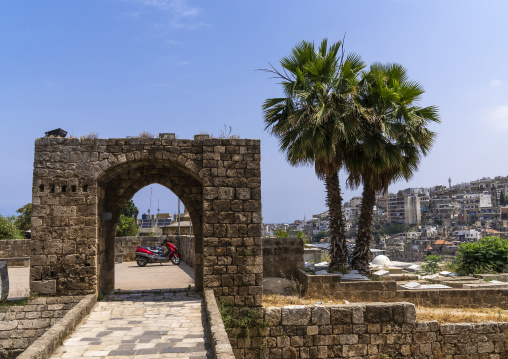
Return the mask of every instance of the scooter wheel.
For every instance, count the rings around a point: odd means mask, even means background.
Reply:
[[[179,265],[181,261],[181,257],[179,253],[176,253],[172,256],[171,261],[174,265]]]
[[[141,267],[142,267],[146,266],[148,262],[147,258],[143,257],[139,257],[136,261],[137,265]]]

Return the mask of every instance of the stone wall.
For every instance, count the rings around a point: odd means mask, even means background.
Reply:
[[[194,257],[195,249],[195,238],[187,236],[172,236],[173,242],[180,252],[182,257],[182,259],[185,263],[191,267],[194,267],[195,261],[195,255]]]
[[[304,268],[304,263],[303,258],[304,250],[303,241],[299,238],[263,238],[263,277],[275,277],[296,278],[298,277],[297,268]]]
[[[115,253],[125,253],[125,260],[133,260],[135,256],[134,253],[138,246],[155,246],[161,241],[163,237],[153,236],[130,236],[128,237],[115,237]]]
[[[42,335],[56,322],[61,318],[83,298],[79,296],[71,296],[69,297],[41,297],[29,300],[27,304],[23,306],[14,306],[4,307],[0,309],[0,358],[15,358],[37,339]]]
[[[320,297],[331,297],[359,302],[364,301],[392,302],[397,301],[410,302],[421,306],[468,307],[476,308],[483,307],[497,307],[508,310],[508,289],[501,288],[495,289],[484,288],[480,289],[464,289],[460,288],[420,290],[407,290],[399,288],[396,281],[375,281],[341,282],[339,275],[311,275],[302,270],[298,270],[298,280],[302,286],[302,293],[308,295],[313,294]]]
[[[251,330],[248,336],[241,337],[239,329],[230,333],[230,339],[236,358],[268,358],[272,359],[285,358],[444,358],[504,358],[508,349],[508,323],[462,324],[440,324],[436,321],[417,323],[414,304],[406,303],[395,303],[385,304],[376,303],[359,305],[270,307],[263,310],[262,315],[267,327]]]
[[[210,139],[203,135],[190,140],[175,139],[175,134],[161,134],[159,138],[89,139],[41,138],[35,141],[33,199],[30,282],[32,291],[49,295],[91,294],[100,291],[107,293],[114,291],[114,267],[116,223],[125,204],[140,189],[153,183],[158,183],[170,189],[181,199],[189,213],[194,226],[194,263],[197,287],[213,288],[216,295],[238,305],[260,306],[262,302],[262,283],[260,141],[241,139]]]
[[[333,297],[339,299],[347,299],[349,300],[358,298],[361,301],[392,301],[396,300],[397,286],[396,282],[392,281],[368,281],[340,282],[340,275],[313,275],[309,274],[303,270],[298,269],[298,280],[302,287],[302,293],[308,295],[315,295],[325,297]]]
[[[187,264],[192,267],[194,266],[194,237],[190,238],[187,236],[181,236],[179,239],[178,236],[133,236],[129,237],[115,237],[115,253],[124,253],[127,260],[133,260],[135,256],[134,252],[138,246],[156,246],[166,238],[169,238],[172,242],[180,251],[183,261]]]
[[[6,239],[4,240],[0,240],[0,258],[6,258],[29,257],[30,255],[30,239]],[[18,262],[9,262],[8,264],[9,266],[16,265],[24,265],[23,260]]]

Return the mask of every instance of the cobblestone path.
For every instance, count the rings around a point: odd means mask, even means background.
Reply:
[[[111,296],[109,301],[98,302],[90,315],[79,325],[75,331],[54,354],[51,358],[87,358],[146,359],[169,358],[212,358],[211,351],[205,336],[206,320],[204,315],[203,300],[200,296],[194,293],[179,292],[173,293],[146,293],[124,294]]]

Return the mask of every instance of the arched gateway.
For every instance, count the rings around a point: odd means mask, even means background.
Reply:
[[[196,135],[194,140],[176,140],[173,134],[162,134],[156,139],[129,138],[125,139],[107,139],[41,138],[35,141],[30,282],[32,292],[47,295],[75,295],[101,292],[110,293],[114,288],[114,238],[120,213],[126,202],[140,189],[152,183],[164,185],[178,195],[190,213],[195,233],[195,274],[197,287],[214,288],[216,295],[238,305],[260,306],[262,299],[261,202],[260,175],[260,140],[232,139],[211,139],[204,135]]]

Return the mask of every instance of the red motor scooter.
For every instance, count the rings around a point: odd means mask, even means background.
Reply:
[[[181,261],[181,257],[180,253],[174,244],[168,239],[164,239],[162,243],[162,247],[154,246],[150,247],[142,246],[137,246],[135,253],[135,258],[137,265],[143,267],[150,263],[160,263],[167,262],[171,261],[174,265],[179,265]],[[167,251],[165,251],[163,246],[167,247]]]

